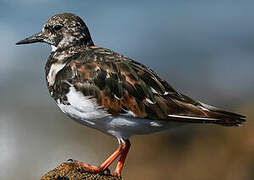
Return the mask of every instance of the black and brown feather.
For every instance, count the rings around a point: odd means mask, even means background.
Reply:
[[[237,114],[224,111],[217,109],[194,100],[187,96],[177,92],[164,80],[149,68],[135,61],[108,49],[95,46],[81,46],[76,48],[72,55],[64,59],[66,66],[57,74],[55,82],[53,86],[48,85],[52,95],[56,101],[58,98],[63,103],[67,103],[65,94],[68,93],[69,86],[72,85],[85,96],[89,97],[96,103],[113,116],[117,116],[126,113],[130,112],[138,118],[142,118],[158,120],[175,121],[186,123],[213,123],[223,125],[238,125],[245,121],[243,116]],[[52,54],[46,65],[46,75],[49,71],[50,65],[57,61]]]

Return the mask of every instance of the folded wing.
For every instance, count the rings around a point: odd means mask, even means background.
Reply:
[[[244,116],[229,112],[224,111],[194,100],[187,96],[177,92],[164,80],[149,68],[141,64],[121,55],[110,50],[98,47],[94,47],[87,51],[88,55],[83,55],[77,56],[77,59],[70,61],[58,76],[62,76],[60,79],[65,79],[68,83],[73,85],[76,89],[84,94],[84,96],[88,96],[102,108],[103,108],[113,116],[122,115],[126,115],[150,119],[170,121],[176,121],[186,123],[213,123],[221,125],[238,125],[244,122]],[[64,76],[68,72],[72,74]]]

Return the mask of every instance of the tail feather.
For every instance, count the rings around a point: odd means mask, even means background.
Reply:
[[[238,114],[230,112],[225,111],[209,105],[207,105],[203,103],[199,103],[199,108],[204,112],[205,116],[196,115],[198,116],[193,115],[189,116],[183,115],[168,115],[168,118],[171,120],[179,122],[190,123],[209,123],[221,125],[226,126],[239,126],[246,121],[245,118],[245,116]]]
[[[246,117],[242,115],[236,113],[225,111],[215,107],[202,103],[200,103],[202,107],[206,108],[209,112],[208,114],[213,118],[215,118],[218,120],[214,123],[217,124],[227,126],[238,126],[245,122],[246,121],[245,119]]]

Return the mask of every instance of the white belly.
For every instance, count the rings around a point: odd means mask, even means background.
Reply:
[[[113,117],[97,105],[88,97],[83,96],[83,94],[77,91],[74,87],[70,87],[70,92],[66,95],[69,103],[69,105],[65,105],[58,102],[57,103],[60,109],[70,117],[75,120],[85,125],[99,130],[119,138],[128,138],[133,135],[149,134],[159,132],[167,129],[176,127],[182,125],[182,123],[178,123],[165,121],[152,120],[133,117],[131,114],[127,115],[122,115],[117,117]]]

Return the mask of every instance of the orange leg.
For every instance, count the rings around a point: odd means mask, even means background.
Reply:
[[[121,172],[126,158],[131,145],[129,140],[122,140],[122,144],[123,144],[122,148],[122,152],[119,160],[116,167],[113,175],[116,176],[121,177]]]
[[[120,157],[118,164],[117,162],[117,167],[116,167],[114,175],[119,177],[121,176],[121,172],[123,165],[124,162],[126,158],[126,156],[130,147],[130,143],[129,140],[125,140],[121,139],[119,141],[119,146],[115,152],[107,159],[98,167],[96,166],[83,163],[79,162],[76,162],[77,164],[90,172],[96,173],[100,173],[103,174],[104,172],[112,163],[119,155]]]

